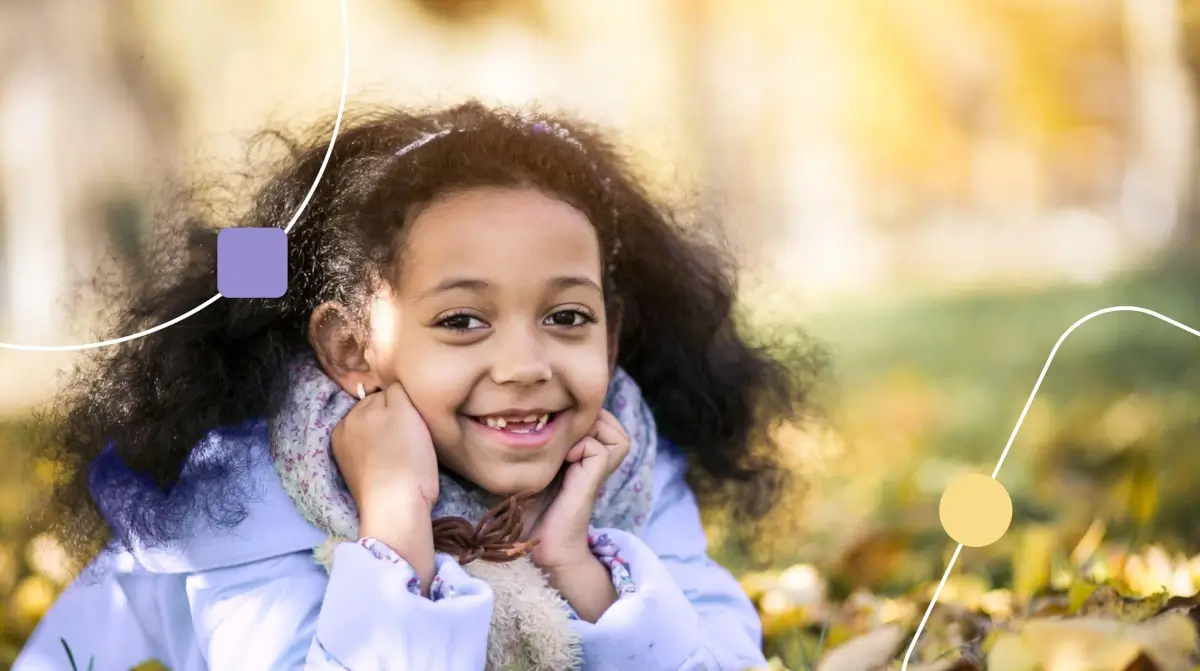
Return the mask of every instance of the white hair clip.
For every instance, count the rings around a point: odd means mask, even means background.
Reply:
[[[414,141],[406,145],[394,153],[395,157],[401,157],[414,150],[424,145],[448,134],[456,130],[452,128],[448,128],[434,133],[426,134]]]

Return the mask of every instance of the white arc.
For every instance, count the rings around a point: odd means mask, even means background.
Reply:
[[[1068,336],[1083,324],[1100,315],[1118,312],[1135,312],[1149,315],[1199,338],[1200,331],[1152,310],[1136,306],[1114,306],[1094,311],[1079,319],[1062,334],[1052,349],[1002,452],[992,473],[991,478],[995,479],[1019,431],[1058,350]],[[922,632],[964,546],[958,544],[949,561],[942,577],[910,643],[902,663],[901,671],[907,671],[907,666]]]
[[[316,177],[306,196],[297,209],[284,231],[288,233],[306,209],[324,174],[339,133],[347,97],[350,63],[350,40],[348,28],[347,0],[338,0],[340,7],[341,23],[343,42],[343,69],[340,99],[331,139]],[[170,327],[200,312],[224,296],[219,293],[188,312],[164,323],[136,333],[112,339],[84,344],[55,346],[24,345],[0,342],[0,349],[7,349],[27,351],[56,352],[80,351],[104,347],[141,338]]]

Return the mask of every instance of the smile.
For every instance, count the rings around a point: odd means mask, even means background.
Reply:
[[[532,433],[543,429],[555,413],[545,413],[538,415],[531,414],[517,417],[491,416],[472,418],[490,428],[504,430],[514,433]]]
[[[567,411],[507,413],[499,415],[468,416],[472,423],[493,439],[514,448],[537,448],[548,444],[556,430],[560,419]]]

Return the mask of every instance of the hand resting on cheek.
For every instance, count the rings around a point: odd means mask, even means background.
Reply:
[[[429,430],[401,385],[397,382],[359,402],[334,429],[332,436],[332,454],[359,511],[360,536],[380,539],[409,562],[421,578],[422,589],[427,590],[435,571],[431,516],[439,491],[437,460]]]
[[[567,465],[559,492],[535,526],[533,537],[536,543],[532,552],[533,562],[545,571],[551,585],[557,589],[584,621],[595,622],[618,598],[608,570],[592,552],[588,533],[589,525],[600,486],[623,462],[630,449],[630,439],[618,420],[607,409],[602,411],[589,433],[569,450],[566,459]]]
[[[594,620],[616,599],[606,569],[590,551],[588,537],[589,522],[600,486],[620,465],[630,450],[629,436],[611,413],[604,409],[589,431],[567,453],[560,486],[543,493],[554,495],[547,505],[534,505],[534,511],[540,510],[528,542],[520,543],[522,506],[535,501],[538,491],[508,498],[474,529],[459,529],[456,523],[430,520],[439,492],[438,461],[428,428],[399,382],[366,397],[335,427],[332,437],[332,454],[360,513],[360,535],[380,539],[414,566],[426,591],[435,571],[434,551],[469,552],[486,535],[492,543],[510,544],[517,553],[532,548],[531,557],[582,618]],[[435,541],[435,527],[439,527],[439,540]]]
[[[538,519],[533,531],[533,538],[539,543],[532,552],[535,563],[548,571],[582,563],[593,558],[587,542],[588,527],[600,486],[622,463],[630,449],[629,437],[616,418],[608,410],[601,410],[600,416],[586,435],[568,451],[561,485],[554,499]]]

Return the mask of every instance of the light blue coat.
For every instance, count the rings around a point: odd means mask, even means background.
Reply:
[[[259,459],[257,466],[242,474],[255,493],[246,519],[233,529],[200,529],[184,543],[105,556],[62,594],[41,622],[13,667],[14,671],[57,671],[70,668],[60,638],[68,642],[81,671],[94,659],[94,671],[127,671],[140,662],[155,658],[174,671],[297,669],[477,671],[483,668],[493,597],[488,585],[467,575],[451,556],[439,555],[437,570],[443,581],[453,587],[453,596],[434,602],[406,590],[412,571],[405,565],[385,562],[357,543],[339,545],[330,575],[314,561],[311,550],[325,540],[323,534],[300,516],[283,490],[268,459]],[[655,468],[654,510],[641,538],[613,529],[605,529],[629,564],[637,590],[620,598],[596,623],[571,621],[581,635],[586,669],[653,671],[713,669],[737,671],[766,665],[761,649],[761,626],[754,607],[730,573],[707,557],[707,545],[694,496],[684,479],[684,456],[661,440]]]

